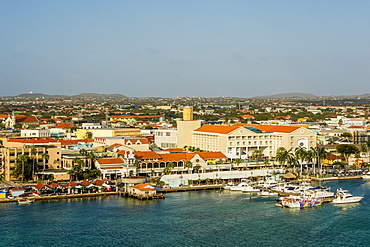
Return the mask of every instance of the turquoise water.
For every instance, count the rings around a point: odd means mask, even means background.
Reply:
[[[304,209],[288,209],[276,207],[274,197],[268,198],[227,191],[203,191],[168,193],[165,200],[141,201],[117,196],[64,200],[37,201],[32,204],[19,205],[15,203],[0,204],[1,215],[1,246],[370,246],[370,183],[363,180],[332,181],[325,184],[334,190],[338,187],[348,189],[355,195],[365,195],[362,203],[342,205],[325,204],[321,207]]]

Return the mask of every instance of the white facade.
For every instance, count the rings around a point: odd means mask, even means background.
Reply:
[[[37,138],[43,137],[47,138],[50,137],[50,130],[46,129],[22,129],[21,132],[21,137],[28,138],[38,137]]]
[[[103,126],[98,123],[82,123],[82,129],[101,129],[102,127]]]
[[[159,130],[154,130],[155,144],[159,147],[163,149],[170,148],[176,148],[177,146],[177,130],[171,129],[157,129]]]

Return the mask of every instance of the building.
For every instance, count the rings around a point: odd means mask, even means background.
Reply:
[[[119,179],[124,177],[128,177],[135,176],[136,174],[136,169],[133,164],[133,163],[128,160],[130,159],[125,159],[122,157],[119,157],[115,158],[102,158],[96,159],[95,164],[95,165],[102,173],[102,177],[111,180]]]
[[[96,129],[77,129],[76,134],[77,139],[91,138],[100,137],[105,137],[126,136],[140,136],[141,132],[139,128],[98,128]]]
[[[6,139],[4,139],[4,147],[0,148],[2,155],[2,167],[1,172],[5,180],[13,180],[15,179],[12,174],[12,171],[15,167],[17,162],[17,158],[22,155],[25,154],[35,161],[35,165],[41,170],[45,169],[47,170],[51,169],[56,170],[62,169],[61,164],[61,144],[57,142],[50,143],[43,141],[28,140],[22,139],[12,139],[9,141]],[[45,160],[41,157],[45,153],[49,154],[49,159]],[[39,173],[41,177],[41,173],[39,172]],[[11,141],[16,140],[18,141]]]
[[[234,159],[238,158],[245,159],[251,158],[255,150],[260,150],[263,156],[267,158],[275,157],[279,147],[283,147],[288,150],[292,148],[301,147],[308,149],[316,146],[316,134],[304,127],[284,126],[262,125],[257,125],[253,127],[227,126],[207,125],[203,125],[191,132],[192,140],[192,146],[199,149],[209,151],[220,151],[225,154],[228,158]]]
[[[94,147],[105,146],[110,146],[114,144],[118,144],[126,146],[136,151],[148,151],[149,149],[149,144],[150,144],[148,139],[143,137],[138,137],[122,136],[116,137],[95,137],[94,140]]]
[[[154,133],[154,139],[155,143],[159,148],[163,149],[172,148],[176,148],[177,146],[177,130],[173,129],[158,129],[153,131]]]

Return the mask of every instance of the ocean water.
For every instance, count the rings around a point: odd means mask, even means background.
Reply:
[[[165,200],[142,201],[116,196],[62,200],[37,201],[32,204],[19,205],[15,203],[0,204],[0,231],[1,229],[0,246],[370,246],[370,181],[361,180],[331,181],[323,184],[334,191],[338,187],[349,189],[352,194],[366,196],[361,203],[342,205],[325,204],[320,207],[303,209],[276,208],[274,197],[262,197],[222,190],[168,193]]]

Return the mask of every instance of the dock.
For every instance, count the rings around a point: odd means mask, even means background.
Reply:
[[[18,202],[18,200],[28,199],[41,200],[60,199],[80,198],[85,197],[94,197],[101,196],[118,195],[118,192],[101,192],[99,193],[93,193],[75,194],[55,195],[47,195],[37,196],[21,197],[17,197],[14,199],[7,199],[9,198],[0,199],[0,203],[17,202]]]
[[[141,200],[146,200],[161,199],[165,199],[165,198],[164,194],[159,193],[161,194],[152,195],[148,196],[150,195],[140,195],[127,192],[122,192],[124,191],[119,192],[119,194],[120,196],[129,197]]]
[[[187,186],[168,188],[163,188],[163,189],[159,191],[163,193],[174,192],[180,192],[191,191],[208,190],[212,190],[221,189],[225,186],[223,185],[202,185],[200,186]]]

